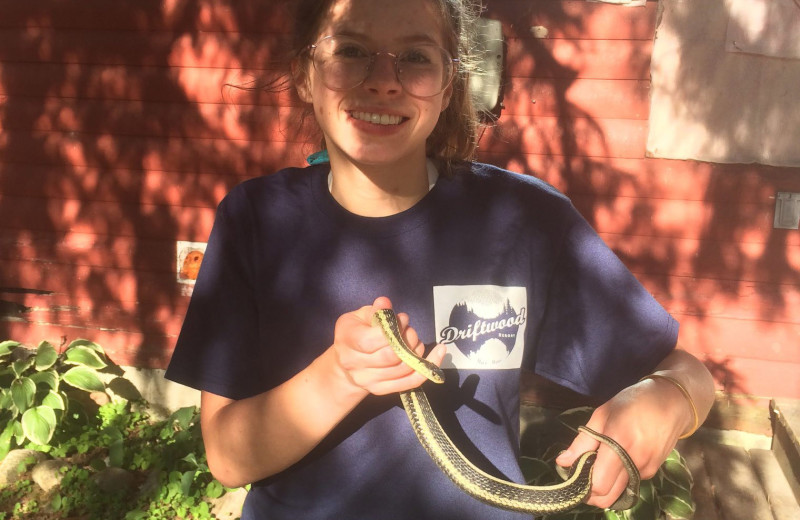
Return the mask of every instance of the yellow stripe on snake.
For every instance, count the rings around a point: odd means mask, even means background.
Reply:
[[[425,393],[421,388],[400,393],[401,401],[416,435],[423,446],[444,473],[462,490],[479,500],[499,508],[523,512],[535,515],[554,514],[572,509],[581,504],[590,493],[592,469],[596,456],[594,451],[585,453],[577,460],[568,479],[559,484],[548,486],[529,486],[501,480],[479,469],[463,455],[449,438],[436,418]],[[435,383],[444,383],[444,373],[440,368],[415,354],[403,341],[395,313],[390,309],[376,311],[373,322],[380,327],[398,357],[416,371]],[[607,445],[621,458],[629,477],[628,488],[611,509],[628,509],[637,503],[640,477],[635,465],[622,447],[613,440],[581,425],[578,430]]]

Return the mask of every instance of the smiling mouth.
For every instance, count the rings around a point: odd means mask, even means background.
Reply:
[[[403,122],[406,118],[396,115],[381,114],[357,111],[353,111],[349,114],[355,119],[381,125],[397,125]]]

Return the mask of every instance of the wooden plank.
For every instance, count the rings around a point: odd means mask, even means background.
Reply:
[[[176,270],[176,241],[170,238],[164,239],[152,239],[137,237],[84,233],[72,231],[60,232],[39,232],[28,230],[16,232],[0,228],[0,260],[12,260],[34,262],[56,262],[77,266],[87,266],[118,269],[131,269],[166,272],[174,274]],[[206,241],[207,233],[203,236],[189,237],[194,241]]]
[[[504,96],[501,120],[508,115],[523,116],[602,119],[647,119],[649,115],[650,82],[645,80],[566,79],[526,78],[510,78],[504,88]]]
[[[566,39],[633,40],[650,40],[654,36],[658,2],[649,2],[642,8],[628,8],[602,3],[593,3],[582,0],[489,0],[484,2],[485,10],[482,16],[504,22],[504,28],[508,36],[533,38],[535,34],[541,37]],[[531,31],[534,26],[537,30]]]
[[[47,198],[140,204],[215,208],[221,199],[237,184],[249,178],[264,174],[262,167],[251,165],[250,171],[234,171],[215,173],[200,173],[151,170],[141,170],[62,165],[14,164],[0,164],[0,184],[4,198]]]
[[[260,170],[267,172],[274,172],[283,167],[305,164],[306,156],[316,150],[316,146],[301,142],[285,141],[280,132],[275,132],[276,139],[269,141],[248,141],[244,140],[183,138],[177,137],[157,138],[52,132],[8,132],[3,137],[14,146],[5,147],[0,163],[8,163],[106,168],[112,165],[116,168],[132,170],[182,171],[198,173],[223,173]]]
[[[286,0],[203,0],[191,2],[169,3],[158,0],[116,0],[112,3],[101,0],[83,0],[77,3],[65,2],[57,0],[27,0],[23,2],[12,0],[0,0],[0,28],[22,28],[26,27],[89,30],[99,28],[118,31],[197,31],[269,33],[286,31],[292,3]]]
[[[38,231],[74,231],[107,235],[169,240],[177,236],[206,236],[212,226],[215,214],[214,208],[179,207],[148,204],[127,204],[112,202],[90,202],[79,200],[49,199],[43,209],[41,199],[16,198],[4,199],[0,207],[0,219],[7,234],[11,230]]]
[[[540,117],[508,116],[502,118],[497,126],[487,129],[481,140],[480,147],[483,152],[510,156],[528,154],[546,154],[609,158],[607,157],[636,158],[643,157],[647,134],[647,121],[616,119],[607,119],[597,120],[585,118],[574,118],[567,127],[558,117]]]
[[[73,134],[79,133],[158,138],[163,137],[183,137],[187,138],[262,141],[284,140],[292,134],[292,127],[299,127],[300,111],[292,107],[264,106],[238,106],[222,103],[172,103],[129,101],[88,100],[47,98],[26,98],[10,97],[0,100],[0,109],[4,114],[2,127],[5,132],[59,132]],[[302,135],[295,135],[293,140],[302,139]]]
[[[478,159],[517,172],[533,175],[546,181],[568,195],[592,195],[604,197],[619,197],[717,201],[735,204],[762,204],[768,201],[773,205],[776,191],[800,191],[800,167],[783,168],[752,164],[719,164],[651,158],[592,158],[520,153],[492,153],[481,149]]]
[[[652,40],[560,40],[556,39],[528,40],[509,38],[507,42],[506,65],[506,77],[609,79],[650,80],[650,60],[652,53]]]
[[[274,95],[268,95],[261,92],[244,94],[228,86],[246,87],[256,81],[264,81],[272,76],[266,70],[187,65],[179,67],[167,67],[151,65],[134,67],[125,65],[99,66],[63,63],[2,63],[2,81],[0,85],[0,96],[10,96],[43,98],[47,97],[116,100],[172,102],[227,103],[244,101],[248,104],[274,104]]]
[[[235,33],[205,32],[193,32],[113,31],[100,26],[87,30],[52,30],[29,26],[21,29],[0,29],[0,63],[45,63],[78,64],[84,66],[113,66],[118,65],[130,67],[152,66],[169,67],[201,66],[220,68],[248,68],[253,69],[274,68],[274,63],[289,60],[288,36],[271,33],[258,35]]]
[[[767,242],[742,242],[705,239],[600,233],[603,239],[632,271],[656,277],[665,274],[690,279],[695,278],[716,280],[722,284],[738,281],[749,294],[761,294],[762,290],[769,294],[783,290],[781,283],[792,287],[800,282],[797,267],[800,260],[800,246],[795,239],[792,243],[778,243],[775,238],[770,245],[770,233],[766,232],[762,238]],[[763,288],[759,283],[774,284]],[[788,236],[780,230],[775,232]]]

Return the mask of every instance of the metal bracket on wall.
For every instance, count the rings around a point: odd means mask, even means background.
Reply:
[[[800,193],[786,192],[777,192],[773,228],[778,229],[799,229],[800,223]]]

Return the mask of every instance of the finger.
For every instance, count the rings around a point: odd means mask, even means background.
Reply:
[[[605,509],[613,505],[622,494],[627,486],[628,478],[626,471],[622,470],[613,477],[613,481],[609,482],[608,476],[601,477],[593,472],[593,483],[591,495],[587,502],[590,505]]]
[[[556,463],[563,467],[569,467],[584,453],[597,450],[600,443],[591,437],[583,433],[579,433],[574,439],[570,446],[556,458]]]

